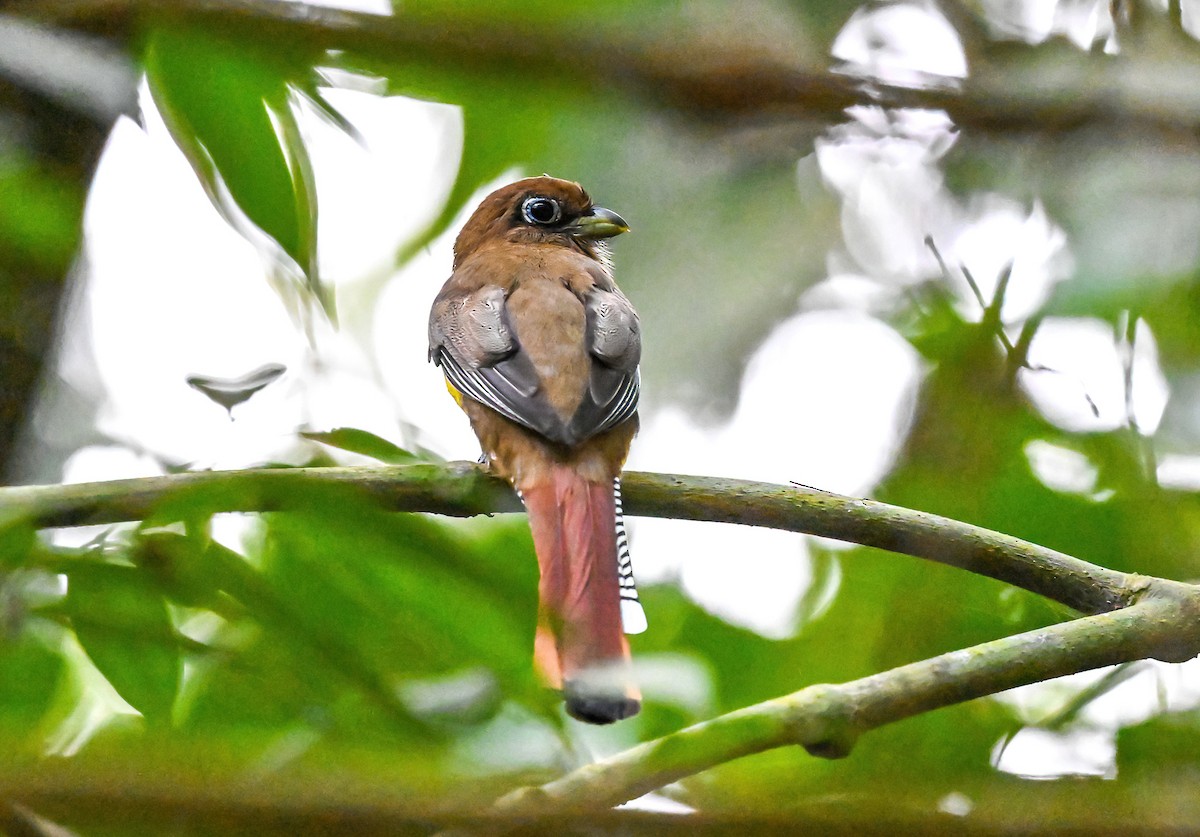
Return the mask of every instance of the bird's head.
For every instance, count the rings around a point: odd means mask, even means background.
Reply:
[[[629,227],[619,215],[605,208],[594,206],[586,191],[576,183],[546,176],[518,180],[495,191],[484,199],[460,232],[454,246],[455,268],[476,250],[490,242],[504,241],[514,243],[557,245],[575,249],[603,263],[607,263],[607,246],[604,240],[627,231]]]

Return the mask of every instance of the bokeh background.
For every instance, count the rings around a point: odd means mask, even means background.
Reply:
[[[1086,0],[639,2],[342,2],[315,13],[286,2],[96,2],[0,3],[0,462],[9,483],[81,482],[206,469],[476,458],[476,442],[425,355],[428,304],[449,273],[452,238],[481,196],[507,181],[544,172],[576,180],[634,227],[614,243],[617,278],[642,315],[644,337],[642,426],[629,467],[787,482],[897,503],[997,529],[1115,569],[1192,580],[1200,531],[1200,4]],[[468,812],[511,784],[543,778],[705,718],[823,681],[838,682],[1072,616],[1066,609],[998,583],[902,556],[766,530],[660,520],[630,520],[635,565],[651,628],[632,640],[647,704],[638,718],[601,731],[569,722],[529,672],[537,569],[522,516],[465,521],[386,514],[345,492],[315,489],[285,515],[209,515],[202,498],[161,510],[146,523],[41,532],[0,507],[0,744],[16,756],[0,775],[11,818],[45,815],[85,833],[311,826],[313,813],[356,806],[355,823],[417,830],[429,811]],[[901,823],[923,827],[1183,828],[1200,818],[1200,669],[1145,662],[1041,684],[872,732],[843,762],[785,750],[734,762],[632,804],[651,812],[640,828],[702,822]],[[188,382],[201,375],[236,391],[238,378],[272,365],[283,373],[230,410]]]

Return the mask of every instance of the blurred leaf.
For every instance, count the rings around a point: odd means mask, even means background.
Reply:
[[[312,486],[310,491],[293,499],[309,508],[269,519],[265,575],[293,613],[301,614],[313,631],[356,646],[360,654],[397,674],[436,675],[481,664],[510,683],[529,682],[535,596],[513,597],[514,584],[466,543],[447,534],[441,527],[419,516],[388,514],[353,493]]]
[[[219,575],[213,572],[212,562],[206,551],[211,545],[198,538],[167,532],[140,533],[131,546],[129,557],[158,588],[163,594],[176,603],[188,607],[211,609],[219,613],[229,613],[228,601],[220,597]]]
[[[217,378],[199,375],[191,375],[186,378],[187,384],[205,395],[211,400],[229,411],[281,377],[286,371],[286,366],[276,363],[269,363],[236,378]]]
[[[827,549],[816,548],[811,551],[811,578],[808,586],[797,605],[795,618],[798,625],[804,625],[822,616],[831,605],[839,590],[842,576],[841,565],[836,552]]]
[[[1200,710],[1159,715],[1144,722],[1120,730],[1117,736],[1117,770],[1121,778],[1143,778],[1149,775],[1200,778]]]
[[[301,721],[356,737],[370,736],[429,741],[433,722],[482,720],[496,710],[498,697],[544,707],[543,690],[533,681],[531,653],[536,604],[536,572],[531,551],[524,557],[527,571],[513,574],[496,549],[477,549],[423,517],[382,512],[371,499],[350,487],[312,485],[295,489],[288,503],[296,510],[268,516],[261,573],[242,557],[215,543],[178,544],[171,536],[155,536],[151,542],[204,569],[187,574],[221,590],[245,607],[245,619],[235,614],[219,645],[238,649],[229,664],[214,662],[188,701],[188,724],[206,726],[234,722],[275,725]],[[479,677],[454,680],[469,671],[489,671],[500,690],[479,688]],[[453,675],[434,691],[430,678]],[[462,695],[450,695],[462,683]],[[414,712],[425,720],[415,725]]]
[[[788,5],[803,22],[805,33],[816,43],[831,45],[834,39],[850,18],[852,9],[850,4],[834,0],[791,0]]]
[[[310,85],[313,56],[293,45],[266,43],[200,28],[163,26],[150,33],[143,59],[152,94],[175,141],[185,153],[216,207],[237,227],[237,213],[231,211],[222,187],[245,216],[295,261],[324,305],[328,301],[317,276],[316,236],[317,202],[310,166],[291,107],[292,87]]]
[[[218,543],[208,542],[195,552],[214,584],[245,607],[253,622],[234,631],[234,639],[244,641],[247,626],[257,635],[244,650],[231,674],[240,686],[215,695],[209,690],[207,697],[218,700],[217,717],[227,720],[265,715],[277,723],[292,721],[309,712],[329,713],[339,688],[351,683],[358,690],[357,701],[366,700],[373,707],[371,716],[384,716],[374,723],[412,731],[411,714],[398,702],[388,670],[363,653],[355,639],[324,630],[291,596],[287,584],[278,587],[241,556]],[[226,701],[231,697],[249,704],[235,708]],[[267,696],[261,703],[254,695]]]
[[[76,636],[91,660],[122,697],[152,724],[169,723],[182,671],[181,651],[164,599],[137,569],[120,565],[82,562],[69,575],[66,605]]]
[[[33,265],[39,270],[57,274],[66,270],[74,258],[80,235],[83,209],[82,194],[75,182],[64,177],[62,173],[38,166],[14,153],[0,155],[0,265]],[[0,294],[12,293],[16,289],[6,282],[0,284]],[[14,300],[7,300],[5,310],[16,306]]]
[[[299,435],[304,438],[350,452],[373,458],[389,464],[405,464],[421,460],[418,456],[368,431],[362,429],[342,427],[327,431],[303,431]]]
[[[11,735],[32,739],[39,730],[38,722],[52,706],[65,666],[64,658],[31,631],[22,631],[14,635],[0,633],[0,742]]]
[[[0,571],[16,569],[24,566],[37,544],[36,530],[33,525],[26,517],[16,517],[18,518],[0,522]]]

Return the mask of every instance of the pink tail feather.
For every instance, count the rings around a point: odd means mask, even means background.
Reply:
[[[538,632],[534,657],[543,675],[555,686],[563,689],[569,715],[593,723],[610,723],[636,714],[640,707],[640,695],[632,680],[629,649],[621,623],[613,484],[587,481],[568,467],[555,464],[551,478],[540,484],[523,488],[522,495],[528,514],[541,574]]]

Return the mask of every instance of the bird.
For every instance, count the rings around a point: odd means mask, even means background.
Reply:
[[[641,327],[637,312],[615,283],[608,239],[630,230],[619,214],[596,205],[580,184],[544,175],[517,180],[484,197],[456,238],[451,275],[433,301],[429,324],[429,359],[442,370],[448,389],[466,415],[482,448],[481,463],[513,486],[526,509],[540,572],[538,619],[534,643],[534,665],[551,687],[562,690],[567,714],[585,723],[608,724],[636,715],[641,705],[625,634],[645,630],[645,618],[634,583],[621,511],[620,474],[637,430],[640,387]]]

